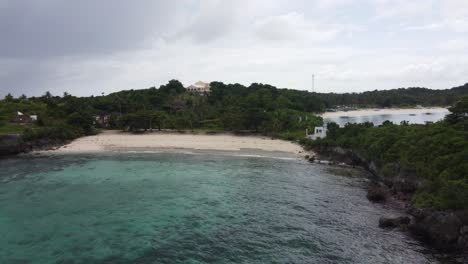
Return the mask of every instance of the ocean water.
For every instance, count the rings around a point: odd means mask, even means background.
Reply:
[[[383,109],[377,111],[361,110],[346,112],[341,112],[327,113],[323,116],[326,123],[331,122],[335,122],[341,127],[348,123],[359,123],[370,122],[376,125],[380,125],[387,120],[399,125],[403,121],[407,121],[411,124],[423,124],[427,122],[436,122],[442,120],[450,112],[446,109],[435,108],[422,111],[419,109],[405,109],[402,112]]]
[[[381,205],[370,203],[365,197],[363,171],[308,163],[304,161],[251,157],[238,157],[205,153],[198,155],[174,154],[149,154],[122,154],[74,155],[0,160],[0,264],[25,263],[251,263],[438,263],[432,252],[402,232],[384,230],[377,227],[379,216],[399,213]]]

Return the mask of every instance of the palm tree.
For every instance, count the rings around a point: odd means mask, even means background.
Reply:
[[[43,96],[44,98],[49,99],[53,96],[52,95],[48,90]]]
[[[5,96],[4,100],[8,102],[12,101],[13,99],[13,95],[12,97],[11,93],[9,93]]]

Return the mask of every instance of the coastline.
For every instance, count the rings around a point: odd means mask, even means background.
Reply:
[[[126,152],[167,152],[171,153],[198,152],[204,152],[235,153],[236,155],[253,156],[262,156],[286,158],[303,158],[311,154],[303,149],[300,145],[292,142],[278,139],[272,139],[268,137],[255,135],[241,136],[226,133],[220,134],[194,134],[192,133],[162,132],[157,131],[138,134],[113,130],[108,130],[96,135],[79,138],[67,144],[57,148],[49,150],[40,150],[31,152],[30,154],[39,155],[59,155],[70,154],[93,153],[115,152],[119,153]]]
[[[401,231],[407,232],[417,239],[424,242],[440,252],[452,254],[460,254],[465,258],[468,251],[468,210],[445,210],[423,209],[415,207],[412,201],[413,196],[417,190],[417,186],[422,184],[421,180],[407,175],[398,175],[392,178],[385,177],[380,168],[372,161],[367,160],[351,149],[346,149],[339,147],[326,147],[313,149],[318,158],[331,160],[335,162],[342,162],[351,166],[356,166],[361,167],[367,171],[372,175],[371,180],[367,188],[367,199],[375,203],[381,203],[392,207],[399,210],[401,213],[400,217],[382,215],[378,223],[379,227],[389,229],[395,228]],[[407,218],[407,222],[403,219]]]

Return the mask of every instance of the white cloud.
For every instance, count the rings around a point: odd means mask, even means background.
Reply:
[[[441,23],[432,23],[430,24],[414,26],[407,26],[403,29],[410,31],[428,30],[439,30],[443,28],[443,24]]]
[[[416,0],[410,1],[394,0],[379,0],[379,3],[376,7],[376,19],[399,19],[403,30],[414,31],[445,31],[462,33],[468,31],[468,1],[462,0],[446,0],[442,1],[426,0]]]
[[[329,40],[333,38],[337,35],[338,31],[334,29],[327,29],[326,25],[318,26],[308,21],[306,21],[303,14],[293,12],[287,14],[262,18],[254,22],[254,27],[256,35],[260,38],[269,41],[306,41],[304,40],[312,41],[320,41]]]
[[[435,9],[433,0],[413,0],[409,1],[405,0],[374,0],[375,8],[375,17],[379,19],[387,18],[395,18],[407,20],[410,19],[418,19],[432,15]]]
[[[443,40],[438,43],[436,47],[440,49],[442,52],[447,53],[466,53],[467,50],[468,52],[468,39],[450,39],[448,40]]]
[[[354,4],[360,4],[358,3],[363,1],[355,0],[318,0],[317,2],[317,6],[320,8],[327,9],[331,9],[335,8],[344,7]]]
[[[440,6],[440,11],[445,18],[450,18],[450,17],[458,19],[459,18],[466,18],[468,15],[468,1],[464,0],[442,0],[444,1],[439,1]]]
[[[158,86],[173,78],[179,79],[186,84],[199,80],[211,81],[216,80],[232,83],[237,82],[248,85],[252,82],[263,82],[282,87],[305,89],[310,88],[311,74],[315,72],[317,90],[345,92],[418,85],[439,88],[446,88],[464,83],[468,74],[468,41],[466,20],[468,12],[468,1],[446,0],[442,1],[430,0],[378,0],[288,1],[248,0],[230,1],[212,0],[208,1],[186,0],[183,5],[172,4],[166,8],[162,3],[147,11],[141,6],[132,8],[134,14],[129,18],[110,17],[105,26],[93,31],[93,35],[110,30],[117,42],[125,44],[110,50],[95,50],[95,40],[82,33],[76,45],[59,47],[60,53],[55,55],[53,48],[39,58],[24,55],[17,57],[5,50],[0,49],[0,95],[9,92],[37,94],[50,90],[57,94],[66,91],[79,95]],[[32,10],[36,18],[23,21],[40,21],[47,19],[47,24],[62,22],[54,16],[41,17],[38,11]],[[149,19],[157,8],[157,14],[170,19],[153,27],[150,22],[159,20]],[[43,51],[34,47],[34,41],[16,43],[27,51]],[[75,31],[85,32],[90,28],[74,21]],[[145,32],[137,35],[128,32],[141,25],[145,27]],[[76,52],[73,48],[81,49],[82,42],[94,52]],[[9,31],[15,33],[18,20],[11,19]],[[122,1],[117,7],[138,4]],[[113,19],[133,22],[112,24]],[[51,34],[61,36],[51,28]],[[104,44],[111,45],[106,36]],[[33,26],[25,22],[24,26]]]

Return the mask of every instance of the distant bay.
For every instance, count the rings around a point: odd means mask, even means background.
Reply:
[[[423,124],[426,122],[436,122],[442,120],[449,112],[447,108],[396,108],[394,109],[364,109],[348,111],[327,112],[321,115],[326,123],[333,122],[337,123],[339,126],[343,126],[347,123],[358,123],[371,122],[375,125],[379,125],[388,120],[396,124],[399,124],[403,121],[407,121],[411,124]]]

